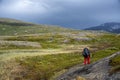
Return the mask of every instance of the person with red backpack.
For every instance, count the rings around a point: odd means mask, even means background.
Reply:
[[[90,64],[90,52],[88,48],[84,48],[82,54],[84,58],[84,65],[89,64]]]

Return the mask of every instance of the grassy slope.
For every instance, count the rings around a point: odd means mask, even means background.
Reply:
[[[59,54],[55,55],[51,55],[41,56],[29,57],[25,59],[25,61],[16,60],[19,62],[20,62],[21,65],[26,67],[27,69],[31,69],[28,73],[30,74],[26,75],[27,80],[28,79],[30,78],[35,80],[40,79],[48,79],[57,72],[70,67],[71,66],[72,66],[81,62],[82,62],[82,61],[79,54]],[[33,75],[35,76],[30,76]],[[31,64],[32,62],[32,66]]]
[[[42,25],[38,25],[26,22],[18,21],[19,20],[5,19],[0,19],[0,35],[2,36],[17,35],[32,34],[46,33],[51,32],[61,32],[72,31],[69,29],[63,28],[55,26]]]
[[[28,80],[31,78],[36,80],[39,79],[44,79],[49,80],[51,77],[52,76],[56,74],[56,72],[58,72],[65,69],[70,67],[76,64],[82,63],[83,59],[84,58],[80,55],[80,51],[78,52],[73,52],[68,54],[64,54],[64,51],[63,54],[50,55],[40,56],[39,55],[33,56],[23,57],[21,56],[20,58],[19,56],[15,58],[15,62],[19,63],[19,66],[22,66],[24,70],[25,69],[26,70],[22,71],[22,73],[26,73],[27,74],[22,74],[22,76],[19,76],[20,79],[25,80],[27,79]],[[94,40],[87,41],[83,41],[78,43],[77,44],[81,45],[79,44],[90,44],[93,46],[89,46],[91,47],[91,49],[97,48],[97,51],[91,51],[92,53],[92,57],[91,61],[94,62],[102,58],[112,54],[115,52],[116,52],[120,50],[120,45],[119,47],[120,41],[119,42],[120,36],[113,35],[109,34],[106,35],[100,36],[93,39]],[[72,44],[74,44],[75,46],[76,43],[72,42],[71,43]],[[15,76],[15,78],[18,78],[18,76]],[[70,44],[69,42],[69,44],[66,45],[69,45]],[[106,45],[107,43],[107,47]],[[94,47],[93,45],[94,44]],[[25,77],[22,77],[23,76]]]
[[[31,69],[30,72],[33,72],[32,74],[35,72],[32,71],[39,72],[35,74],[36,77],[32,76],[31,77],[31,78],[36,79],[34,78],[43,79],[48,79],[57,72],[63,69],[68,68],[71,66],[75,65],[76,64],[82,63],[82,58],[80,54],[79,56],[80,52],[79,54],[77,53],[73,53],[71,54],[67,54],[49,55],[41,57],[40,56],[36,56],[32,57],[24,58],[26,60],[20,61],[20,59],[17,59],[17,61],[21,63],[21,65],[27,68],[28,69],[30,68]],[[101,46],[106,46],[105,42],[107,41],[107,43],[111,44],[111,43],[113,44],[103,48],[100,48],[103,50],[98,50],[92,53],[93,54],[92,57],[91,61],[94,62],[104,57],[106,57],[120,50],[119,43],[120,45],[120,42],[118,42],[120,38],[118,35],[117,37],[114,35],[104,35],[106,36],[101,36],[101,37],[96,39],[96,41],[90,43],[96,43],[94,44],[98,43],[96,44],[101,45],[101,43],[103,43],[105,44]],[[112,39],[116,39],[118,40],[117,43],[113,41],[117,41]],[[31,76],[29,75],[25,75],[27,76],[26,78],[30,77]],[[38,78],[37,75],[40,75],[41,74]],[[35,65],[30,65],[33,64]],[[104,41],[103,39],[104,37]],[[101,39],[103,40],[100,40]],[[41,73],[44,73],[42,74]],[[43,75],[44,74],[44,76]]]
[[[68,29],[52,27],[44,26],[45,27],[39,25],[21,26],[17,25],[13,26],[9,25],[5,25],[1,24],[0,27],[1,32],[0,35],[13,35],[10,37],[5,37],[1,38],[4,40],[11,41],[26,41],[39,42],[42,46],[42,48],[47,50],[51,48],[54,49],[64,49],[65,51],[68,50],[80,50],[77,52],[67,52],[70,54],[62,54],[50,55],[40,56],[39,52],[36,52],[38,53],[34,55],[34,52],[30,57],[30,54],[21,55],[21,57],[19,54],[13,58],[14,54],[11,54],[9,51],[5,53],[3,50],[4,49],[20,49],[20,47],[16,46],[18,47],[9,46],[6,48],[2,47],[4,48],[1,49],[2,51],[0,56],[2,57],[0,61],[1,66],[0,67],[0,71],[3,73],[0,73],[0,79],[13,79],[28,80],[31,78],[34,80],[44,79],[48,80],[54,75],[58,72],[65,69],[75,65],[76,64],[82,63],[83,57],[79,54],[81,51],[79,46],[85,45],[89,45],[90,48],[93,55],[92,56],[92,60],[90,61],[94,62],[102,58],[112,54],[115,52],[120,50],[120,36],[111,34],[107,34],[100,36],[96,36],[97,33],[89,32],[84,32],[70,30]],[[82,36],[82,38],[83,38],[87,36],[87,38],[91,38],[91,40],[79,40],[78,38]],[[69,42],[65,43],[62,41],[66,40]],[[12,36],[15,35],[16,31],[17,32],[17,36]],[[22,35],[24,34],[28,34],[24,36],[22,36]],[[5,56],[12,56],[10,57],[9,58]],[[14,21],[12,22],[8,22],[10,23],[14,23]],[[61,34],[61,32],[64,32],[64,34]],[[37,34],[35,35],[30,35],[32,34]],[[25,48],[24,46],[21,47]],[[63,50],[60,51],[63,53],[65,53],[61,51]],[[15,54],[18,53],[17,51]],[[43,53],[44,55],[44,52],[40,52]],[[86,34],[85,35],[85,36],[82,35]],[[3,60],[7,59],[6,60],[6,61]],[[58,53],[60,52],[59,50]],[[23,70],[20,69],[22,68]],[[72,44],[72,48],[71,46]],[[9,65],[8,63],[9,61]],[[7,76],[6,74],[7,72]]]

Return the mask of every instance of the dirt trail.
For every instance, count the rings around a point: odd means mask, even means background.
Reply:
[[[109,65],[110,58],[112,58],[118,55],[120,55],[120,52],[118,52],[112,55],[102,59],[92,64],[84,66],[85,65],[79,65],[75,66],[67,71],[67,72],[63,74],[56,78],[56,80],[76,80],[76,77],[80,76],[84,78],[86,79],[84,80],[120,80],[120,72],[113,75],[109,76],[109,70],[111,67]],[[82,80],[81,78],[80,80]]]

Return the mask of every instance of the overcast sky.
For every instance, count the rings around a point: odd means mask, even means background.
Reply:
[[[5,18],[12,18],[21,20],[26,21],[42,24],[60,25],[61,26],[78,29],[82,29],[84,28],[93,26],[108,22],[120,22],[120,0],[0,0],[0,17]]]

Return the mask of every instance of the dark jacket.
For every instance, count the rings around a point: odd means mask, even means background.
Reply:
[[[84,48],[82,54],[85,58],[86,57],[90,56],[90,50],[89,52],[88,48]]]

